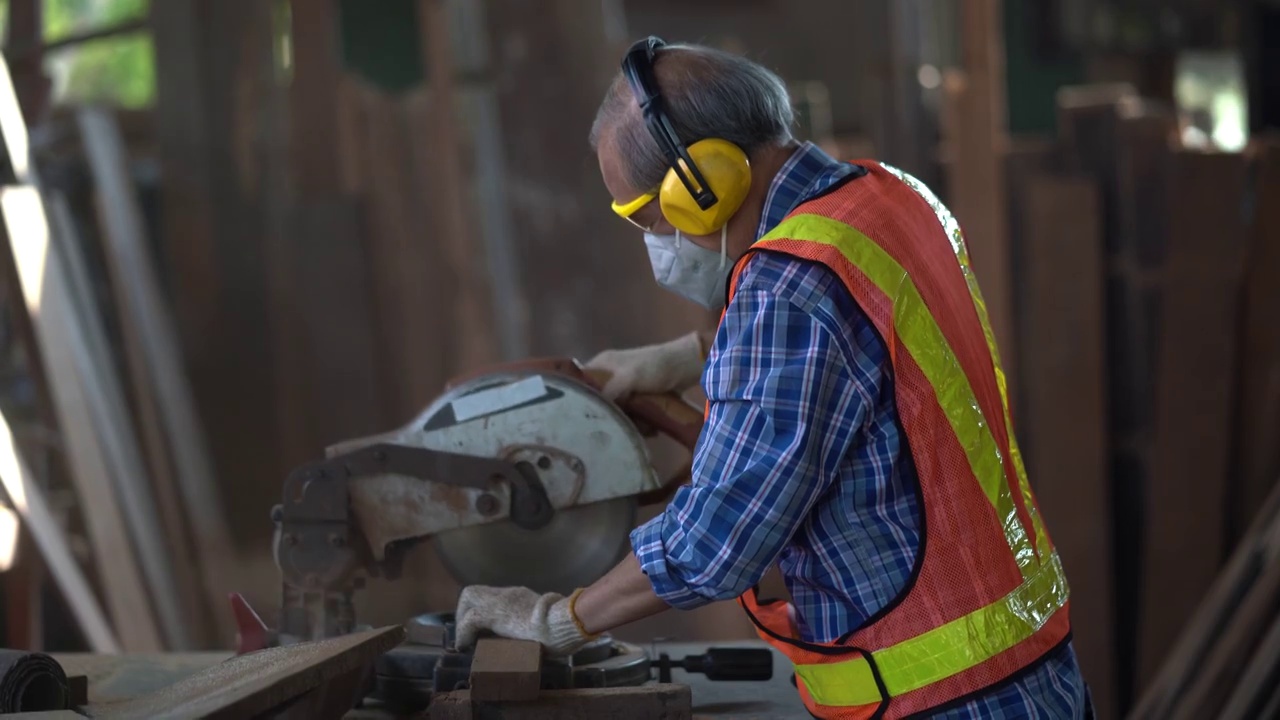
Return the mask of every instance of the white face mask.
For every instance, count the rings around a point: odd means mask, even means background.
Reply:
[[[721,232],[721,249],[719,255],[692,242],[684,241],[679,231],[672,235],[644,234],[655,279],[662,287],[713,311],[722,308],[728,276],[727,249],[726,245],[727,225]]]

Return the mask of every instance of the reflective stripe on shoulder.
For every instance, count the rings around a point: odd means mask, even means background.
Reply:
[[[973,299],[978,318],[983,329],[993,365],[1000,394],[1011,459],[1014,465],[1024,506],[1031,518],[1036,536],[1036,546],[1040,555],[1045,553],[1049,542],[1044,524],[1033,498],[1026,471],[1016,439],[1009,407],[1006,377],[1000,362],[998,349],[991,326],[987,309],[976,276],[972,270],[966,244],[960,225],[951,212],[928,187],[913,176],[895,167],[881,163],[883,169],[896,177],[923,198],[934,212],[954,251]]]
[[[1059,558],[1055,552],[1016,588],[1000,600],[910,639],[871,653],[890,697],[906,694],[971,668],[1012,648],[1036,633],[1067,603],[1068,589]],[[851,659],[832,663],[796,665],[795,672],[803,682],[814,702],[820,705],[842,707],[878,704],[882,700],[866,657],[857,656]]]

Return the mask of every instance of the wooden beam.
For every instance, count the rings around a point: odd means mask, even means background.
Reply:
[[[10,65],[14,86],[22,108],[23,115],[30,124],[43,115],[50,97],[50,83],[44,73],[43,63],[44,59],[43,49],[40,45],[43,33],[43,0],[9,0],[7,10],[7,34],[4,54]],[[33,48],[21,54],[15,53],[14,48]]]
[[[586,141],[595,112],[617,72],[624,47],[617,46],[604,34],[579,32],[578,27],[604,27],[611,9],[591,0],[559,0],[541,4],[496,0],[468,5],[483,9],[497,105],[496,131],[489,137],[475,137],[472,142],[496,142],[501,147],[503,202],[518,233],[511,252],[524,284],[518,296],[525,298],[530,318],[544,318],[543,331],[529,336],[529,353],[589,356],[602,349],[643,344],[691,330],[710,314],[655,285],[639,232],[610,213],[597,162]]]
[[[960,0],[964,74],[962,83],[949,82],[947,88],[949,108],[944,139],[951,156],[947,186],[949,205],[961,225],[989,315],[1003,367],[1011,389],[1018,387],[1016,348],[1014,342],[1012,255],[1009,238],[1005,157],[1008,147],[1001,0]]]
[[[34,58],[63,49],[95,41],[146,31],[150,29],[149,17],[131,19],[86,31],[68,34],[55,40],[44,42],[25,42],[6,49],[4,55],[12,62]]]
[[[1040,173],[1025,178],[1021,216],[1022,242],[1020,268],[1025,293],[1020,304],[1027,317],[1021,342],[1022,423],[1029,431],[1025,451],[1029,476],[1044,513],[1045,522],[1071,583],[1071,603],[1075,646],[1098,711],[1104,717],[1116,717],[1114,645],[1114,605],[1105,378],[1105,274],[1098,184],[1086,177]]]
[[[1154,676],[1183,627],[1221,569],[1227,551],[1225,522],[1236,364],[1238,317],[1248,231],[1239,203],[1245,192],[1245,163],[1240,154],[1183,152],[1173,155],[1169,205],[1169,239],[1159,332],[1154,453],[1146,496],[1139,671],[1140,685]]]
[[[418,5],[431,94],[430,114],[431,130],[425,137],[427,151],[434,161],[428,164],[435,169],[432,175],[433,216],[440,220],[442,231],[435,236],[457,280],[453,312],[458,333],[452,338],[456,351],[454,362],[459,369],[497,360],[497,348],[492,330],[494,315],[486,300],[489,280],[485,276],[485,251],[474,222],[468,222],[468,216],[479,209],[468,201],[465,190],[470,184],[464,175],[459,156],[463,134],[458,128],[458,111],[455,93],[454,64],[447,0],[419,0]]]
[[[56,583],[92,650],[99,653],[117,653],[122,649],[90,585],[76,562],[63,532],[47,505],[42,491],[19,452],[6,417],[0,411],[0,481],[13,506],[20,516],[28,535],[39,549]],[[108,579],[105,583],[110,587],[113,583]]]
[[[341,158],[340,91],[343,76],[336,2],[293,3],[294,78],[288,89],[289,166],[284,237],[273,238],[272,269],[290,291],[274,298],[277,329],[292,331],[278,335],[276,360],[284,407],[296,415],[281,415],[281,433],[287,433],[291,461],[301,463],[335,441],[383,430],[390,421],[380,383],[391,381],[382,374],[374,338],[373,294],[364,243],[369,226],[366,204],[346,194],[346,179]]]
[[[1253,168],[1251,192],[1255,218],[1248,251],[1241,325],[1240,368],[1236,393],[1238,404],[1235,421],[1230,518],[1231,541],[1239,538],[1280,477],[1280,452],[1275,439],[1280,436],[1280,325],[1274,321],[1280,314],[1280,139],[1272,137],[1255,145],[1251,159]]]
[[[1169,717],[1193,682],[1197,682],[1206,659],[1220,640],[1224,629],[1231,623],[1243,598],[1247,595],[1258,577],[1262,565],[1280,541],[1280,490],[1278,486],[1261,505],[1250,526],[1233,552],[1229,561],[1197,608],[1194,616],[1164,659],[1158,675],[1144,688],[1142,696],[1128,717],[1134,720],[1163,720]]]
[[[694,717],[691,691],[688,686],[675,684],[628,687],[545,691],[534,701],[495,704],[478,702],[471,691],[463,690],[439,694],[433,697],[428,712],[429,720],[552,720],[594,720],[598,718],[610,718],[614,720],[690,720]]]
[[[147,249],[146,231],[128,165],[122,137],[113,117],[101,108],[85,108],[78,114],[82,137],[98,193],[106,257],[126,340],[125,344],[140,416],[149,432],[153,474],[158,496],[166,497],[166,519],[171,522],[167,534],[182,567],[191,557],[202,577],[206,605],[189,599],[194,617],[204,618],[209,611],[224,616],[226,594],[231,588],[231,542],[217,484],[182,363],[178,344]],[[196,583],[194,571],[188,579]]]
[[[437,218],[428,188],[445,179],[431,177],[440,169],[414,152],[430,141],[421,138],[423,127],[430,127],[429,98],[425,90],[416,90],[406,96],[393,97],[350,76],[346,79],[351,109],[360,111],[364,126],[353,141],[359,150],[349,155],[363,159],[364,204],[369,212],[369,230],[363,246],[370,265],[379,370],[391,381],[382,384],[384,407],[400,422],[419,413],[440,391],[442,379],[448,377],[453,369],[454,347],[439,340],[453,334],[452,318],[440,309],[450,307],[455,277],[440,257],[438,243],[446,242],[439,234],[426,239],[421,231]]]
[[[34,545],[33,536],[23,528],[16,511],[0,506],[0,552],[4,552],[3,544],[9,541],[8,533],[12,532],[12,545],[10,557],[1,559],[9,561],[11,565],[0,572],[0,586],[4,587],[5,629],[5,647],[38,651],[43,651],[43,609],[42,596],[44,569],[39,556],[39,547]]]
[[[317,449],[286,443],[280,434],[286,427],[276,386],[301,374],[310,358],[302,356],[291,366],[273,355],[275,340],[309,319],[285,316],[277,327],[277,296],[297,305],[307,303],[276,272],[281,263],[273,255],[272,238],[291,236],[283,202],[277,202],[287,168],[283,156],[287,128],[283,126],[285,88],[273,55],[273,4],[256,0],[168,0],[150,3],[157,76],[156,135],[161,174],[159,257],[184,362],[217,475],[216,489],[228,510],[269,507],[280,500],[279,483],[299,454],[305,460]],[[271,526],[257,510],[227,515],[237,552],[256,552],[270,542]],[[222,624],[219,647],[231,647],[235,633]]]
[[[482,702],[523,701],[538,698],[541,687],[542,646],[536,642],[498,638],[485,638],[477,641],[471,668],[469,683],[472,699]]]
[[[0,130],[19,184],[0,190],[0,210],[3,214],[5,238],[14,259],[28,313],[32,316],[61,428],[70,451],[72,468],[95,552],[102,567],[108,602],[120,633],[132,649],[160,649],[162,641],[142,577],[144,567],[157,582],[162,620],[175,638],[183,635],[180,620],[165,596],[166,552],[153,541],[135,549],[130,537],[145,537],[155,523],[154,511],[147,507],[146,496],[136,492],[135,477],[112,476],[112,469],[119,471],[129,449],[118,436],[98,434],[128,431],[112,422],[110,399],[102,387],[103,369],[90,361],[84,339],[85,334],[71,296],[64,261],[51,244],[49,225],[28,150],[28,139],[6,63],[0,62]]]
[[[17,262],[29,311],[33,314],[64,437],[70,455],[73,474],[94,551],[98,561],[112,614],[130,649],[153,650],[162,648],[159,630],[152,615],[138,559],[134,554],[124,510],[117,498],[105,439],[98,435],[96,427],[104,398],[101,389],[85,371],[90,362],[79,323],[71,306],[62,262],[50,248],[48,226],[37,191],[30,187],[0,189],[0,211],[4,213],[5,236]]]

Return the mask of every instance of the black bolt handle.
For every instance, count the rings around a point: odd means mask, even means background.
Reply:
[[[659,657],[660,682],[671,682],[670,669],[673,665],[691,673],[703,673],[710,681],[767,681],[772,679],[774,659],[772,650],[765,648],[709,648],[704,654],[687,656],[678,662],[674,662],[664,654]]]

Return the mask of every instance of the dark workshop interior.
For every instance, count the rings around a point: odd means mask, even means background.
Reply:
[[[717,328],[721,316],[662,289],[635,228],[615,218],[588,133],[628,46],[649,34],[747,56],[782,77],[795,111],[794,135],[838,159],[890,162],[931,187],[960,222],[998,350],[1019,454],[1070,585],[1071,640],[1098,719],[1280,717],[1280,0],[233,0],[0,0],[0,217],[0,712],[59,710],[67,717],[570,718],[808,718],[786,656],[767,645],[736,601],[668,611],[614,629],[595,655],[549,666],[535,642],[489,638],[452,667],[450,615],[465,584],[513,584],[619,560],[631,529],[662,512],[673,489],[688,479],[706,397],[694,386],[654,425],[641,404],[602,400],[573,361]],[[607,510],[547,525],[572,536],[563,553],[523,541],[515,509],[527,492],[546,500],[537,469],[625,488],[550,500]],[[433,483],[416,445],[473,456],[474,472],[511,481],[497,496],[463,484]],[[597,422],[547,420],[516,400],[510,420],[466,424],[496,407],[499,393],[550,393]],[[553,448],[518,462],[503,449],[517,440]],[[761,596],[787,593],[775,567],[763,578]],[[381,496],[334,477],[383,480]],[[504,524],[455,529],[455,514]],[[510,363],[558,360],[545,376]],[[547,581],[567,595],[577,580]]]

